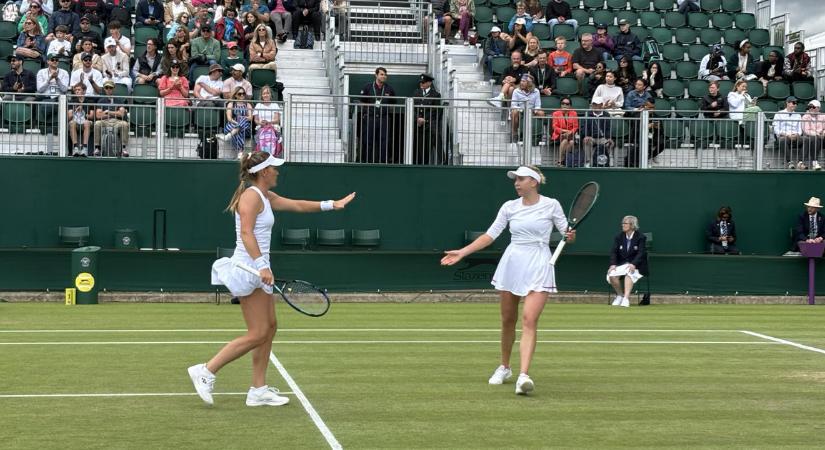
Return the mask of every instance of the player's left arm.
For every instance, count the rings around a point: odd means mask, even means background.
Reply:
[[[280,196],[271,191],[266,193],[268,199],[273,210],[278,211],[283,211],[304,213],[317,212],[328,210],[340,210],[345,208],[355,197],[356,193],[354,192],[338,200],[321,201],[295,200]],[[331,202],[331,209],[328,205],[325,209],[326,202]]]

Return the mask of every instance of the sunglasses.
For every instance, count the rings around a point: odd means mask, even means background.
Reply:
[[[561,105],[564,106],[569,106],[572,104],[569,102],[562,102]]]
[[[104,86],[104,89],[114,89],[114,86]]]

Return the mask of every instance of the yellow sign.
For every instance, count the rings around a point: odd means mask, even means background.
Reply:
[[[68,305],[75,305],[76,303],[76,289],[74,288],[66,288],[65,291],[65,304]]]
[[[93,276],[89,273],[84,272],[77,275],[75,281],[75,285],[77,289],[81,292],[90,292],[94,287],[95,281]]]

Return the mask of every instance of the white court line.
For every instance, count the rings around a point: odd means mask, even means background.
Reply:
[[[83,393],[79,394],[0,394],[0,399],[5,398],[74,398],[97,397],[163,397],[186,396],[197,396],[197,393]],[[247,395],[247,392],[226,392],[224,393],[214,393],[211,395]],[[278,394],[287,395],[292,395],[292,392],[281,392]]]
[[[273,345],[304,344],[442,344],[499,344],[500,340],[345,340],[317,340],[305,341],[275,341]],[[171,345],[202,345],[207,344],[212,345],[225,344],[225,341],[76,341],[72,342],[62,341],[41,341],[39,342],[0,342],[0,346],[59,345]],[[720,344],[743,345],[769,345],[778,343],[758,341],[662,341],[640,340],[538,340],[537,343],[556,344],[684,344]]]
[[[815,347],[805,345],[801,344],[791,341],[762,334],[750,331],[745,330],[741,330],[741,333],[768,340],[780,344],[787,345],[806,350],[823,354],[825,354],[825,350]]]
[[[343,448],[326,425],[297,384],[274,354],[270,351],[270,360],[293,391],[295,396],[299,399],[304,408],[310,416],[316,426],[322,434],[327,442],[333,450],[337,450]]]
[[[0,330],[0,333],[17,333],[21,334],[30,333],[162,333],[166,332],[173,333],[202,332],[202,333],[247,332],[245,329],[113,329],[59,329],[55,330],[43,329],[33,329],[27,330],[19,329],[17,330]],[[304,329],[279,329],[277,333],[304,332],[452,332],[456,333],[469,332],[492,332],[499,333],[501,329],[465,329],[455,328],[451,329],[435,328],[395,328],[391,329],[377,328],[306,328]],[[539,329],[538,332],[615,332],[620,333],[624,332],[679,333],[712,333],[739,332],[739,330],[680,329]]]

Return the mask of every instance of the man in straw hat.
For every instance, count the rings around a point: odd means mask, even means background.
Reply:
[[[795,230],[795,247],[799,248],[799,243],[818,243],[822,242],[825,235],[825,219],[821,213],[822,205],[819,197],[812,197],[804,204],[806,211],[799,215],[797,226]]]

